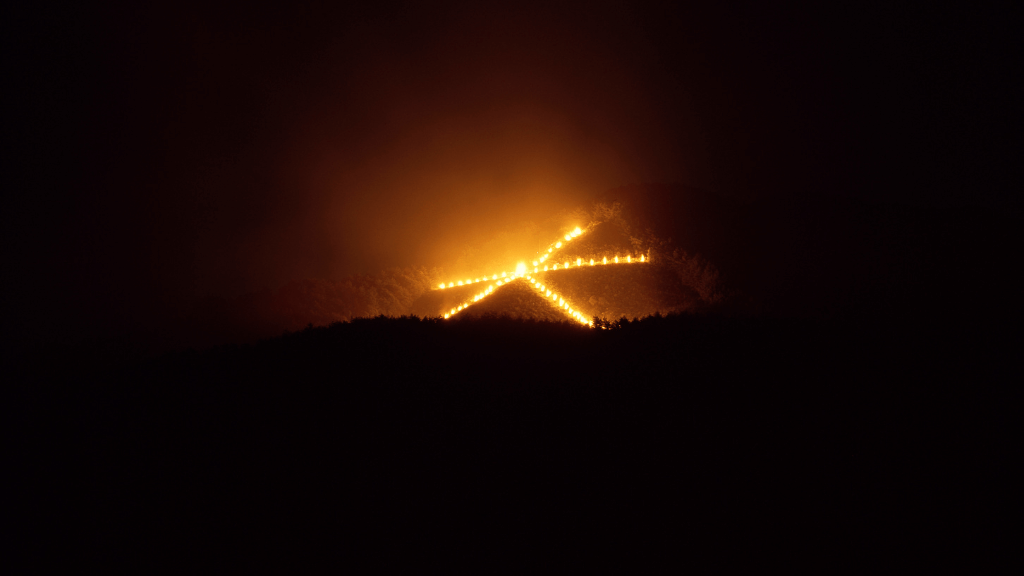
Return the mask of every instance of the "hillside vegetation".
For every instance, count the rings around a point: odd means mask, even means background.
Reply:
[[[380,316],[439,316],[465,302],[482,289],[480,284],[436,290],[438,283],[453,280],[448,269],[413,267],[388,269],[375,274],[348,277],[339,281],[308,279],[292,281],[277,290],[252,293],[233,298],[215,298],[202,301],[186,314],[187,334],[202,334],[201,341],[190,340],[189,345],[248,341],[314,326]],[[721,303],[725,292],[716,269],[704,259],[690,255],[657,236],[634,218],[627,218],[621,203],[598,204],[568,212],[558,217],[564,221],[585,223],[587,232],[558,252],[552,263],[560,259],[592,258],[643,253],[652,264],[537,274],[576,303],[586,315],[609,319],[643,317],[651,314],[706,310]],[[473,310],[472,315],[491,314],[539,320],[563,320],[556,308],[532,300],[525,291],[502,287]],[[467,269],[470,256],[495,253],[508,260],[515,253],[514,246],[538,242],[540,226],[528,222],[521,233],[501,232],[481,250],[469,250],[452,269]]]

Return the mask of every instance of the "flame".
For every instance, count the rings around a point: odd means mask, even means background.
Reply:
[[[500,287],[519,277],[526,277],[535,288],[544,296],[551,297],[553,302],[570,317],[589,327],[594,327],[593,321],[587,320],[579,310],[572,307],[564,298],[553,292],[538,280],[527,275],[527,265],[521,262],[516,265],[514,272],[500,272],[501,281],[498,273],[493,274],[489,279],[497,281],[496,285]],[[495,285],[491,285],[468,301],[451,310],[443,315],[446,320],[456,313],[465,309],[472,303],[478,302],[494,291]],[[554,250],[562,247],[562,242],[558,241],[536,260],[532,261],[534,266],[534,273],[538,273],[540,265]],[[573,231],[563,237],[568,241],[584,232],[577,226]],[[459,286],[467,285],[480,282],[481,278],[456,281]],[[639,262],[650,262],[649,258],[642,254],[639,257]],[[562,264],[565,269],[571,268],[572,263],[569,259]],[[631,255],[625,255],[625,263],[634,263]],[[584,262],[581,257],[577,257],[576,262],[577,267],[582,266]],[[608,259],[606,255],[601,259],[601,264],[608,264]],[[619,258],[616,254],[613,258],[613,263],[620,263]],[[595,259],[590,258],[590,266],[596,265]],[[448,282],[447,288],[455,286],[455,282]],[[446,284],[442,283],[437,286],[441,289],[446,288]],[[550,269],[557,270],[559,265],[555,263]],[[544,264],[543,270],[548,272],[549,266]],[[482,280],[487,281],[488,277],[484,276]]]
[[[499,279],[499,274],[496,273],[489,277],[485,276],[481,278],[461,280],[450,282],[446,286],[443,284],[438,285],[438,289],[450,288],[456,285],[462,286],[480,282],[480,281],[495,280]],[[562,247],[564,243],[560,240],[547,249],[547,253],[543,254],[535,260],[533,260],[534,272],[539,272],[539,267],[554,250]],[[524,263],[521,269],[518,264],[515,272],[501,272],[500,277],[505,278],[510,276],[514,278],[523,276],[528,268]],[[585,232],[577,225],[571,232],[564,234],[563,238],[567,242]],[[568,269],[572,264],[567,261],[563,266]],[[577,266],[582,265],[582,259],[577,259]]]
[[[441,283],[439,287],[440,289],[444,289],[446,285],[443,283]]]
[[[531,278],[531,283],[536,287],[542,296],[551,297],[552,303],[565,313],[568,317],[588,327],[593,327],[593,322],[586,319],[580,311],[572,307],[570,303],[556,293],[552,293],[551,289],[546,289],[543,284],[538,281],[533,283]]]

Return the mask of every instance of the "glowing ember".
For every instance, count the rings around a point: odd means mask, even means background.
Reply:
[[[505,285],[517,278],[524,277],[528,279],[532,287],[536,288],[544,297],[551,297],[553,303],[561,309],[570,317],[588,326],[593,327],[593,322],[587,320],[579,310],[573,307],[564,298],[553,292],[537,279],[527,275],[528,267],[523,261],[516,265],[514,272],[502,272],[493,274],[489,280],[495,280],[498,287]],[[446,319],[467,308],[470,304],[478,302],[494,291],[495,285],[491,285],[462,304],[442,315]],[[537,259],[532,261],[535,273],[539,272],[539,267],[555,249],[561,248],[563,243],[558,241]],[[458,286],[468,285],[489,279],[485,276],[481,278],[461,280],[456,281]],[[583,230],[577,227],[571,232],[563,236],[566,242],[582,234]],[[544,264],[543,271],[559,270],[559,263],[549,266]],[[456,285],[456,282],[450,282],[446,285],[442,283],[438,285],[438,289],[450,288]],[[573,263],[570,259],[561,264],[563,269],[569,269]],[[649,262],[649,258],[641,253],[638,262]],[[584,262],[583,258],[577,257],[575,262],[577,267],[582,266]],[[626,255],[623,263],[634,263],[631,255]],[[619,256],[615,255],[612,259],[614,264],[620,263]],[[605,265],[609,263],[606,255],[600,262]],[[597,263],[592,257],[589,261],[591,266]]]

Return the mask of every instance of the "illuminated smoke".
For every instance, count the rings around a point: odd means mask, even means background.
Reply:
[[[518,278],[526,278],[532,287],[536,289],[542,296],[551,298],[553,303],[571,318],[584,324],[593,327],[593,322],[587,320],[584,315],[561,296],[546,287],[539,281],[527,275],[527,265],[523,262],[519,262],[512,273],[502,272],[493,274],[490,280],[495,280],[498,287],[505,285]],[[490,285],[482,292],[473,296],[464,303],[451,310],[442,316],[446,319],[465,309],[470,305],[479,302],[494,291],[495,285]],[[536,260],[532,260],[535,274],[539,266],[554,250],[563,247],[563,242],[558,241]],[[573,231],[564,236],[566,243],[582,234],[582,230],[577,226]],[[459,286],[477,283],[480,279],[457,281]],[[623,263],[635,263],[631,255],[626,255]],[[576,260],[577,267],[583,266],[583,259],[579,256]],[[563,269],[571,268],[571,261],[566,260],[563,265]],[[650,261],[641,254],[637,262],[643,262]],[[618,255],[614,255],[612,263],[620,263]],[[606,255],[602,259],[602,264],[608,265],[608,259]],[[551,270],[558,270],[558,263],[552,265]],[[590,266],[595,265],[595,260],[591,257]],[[544,265],[543,270],[548,271],[550,266]],[[445,288],[445,284],[441,283],[439,289]],[[453,287],[451,281],[446,287]],[[486,275],[483,280],[487,280]]]

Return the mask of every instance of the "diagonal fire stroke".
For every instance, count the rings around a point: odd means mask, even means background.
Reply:
[[[482,300],[494,292],[496,288],[520,279],[528,282],[543,298],[548,299],[571,319],[593,328],[593,321],[588,319],[577,307],[530,275],[526,263],[521,261],[513,272],[500,271],[493,274],[490,278],[486,277],[454,281],[447,284],[441,283],[437,289],[442,289],[490,281],[496,283],[488,285],[485,289],[443,315],[445,319],[449,318]],[[546,251],[532,261],[533,274],[559,269],[559,263],[543,264],[560,249],[585,232],[577,227],[572,231],[564,236],[564,242],[559,240],[551,244]],[[629,254],[621,258],[616,253],[610,262],[606,255],[599,263],[590,258],[589,263],[580,258],[575,261],[565,260],[562,264],[562,270],[599,265],[645,263],[649,263],[650,259],[641,254],[638,259]]]

